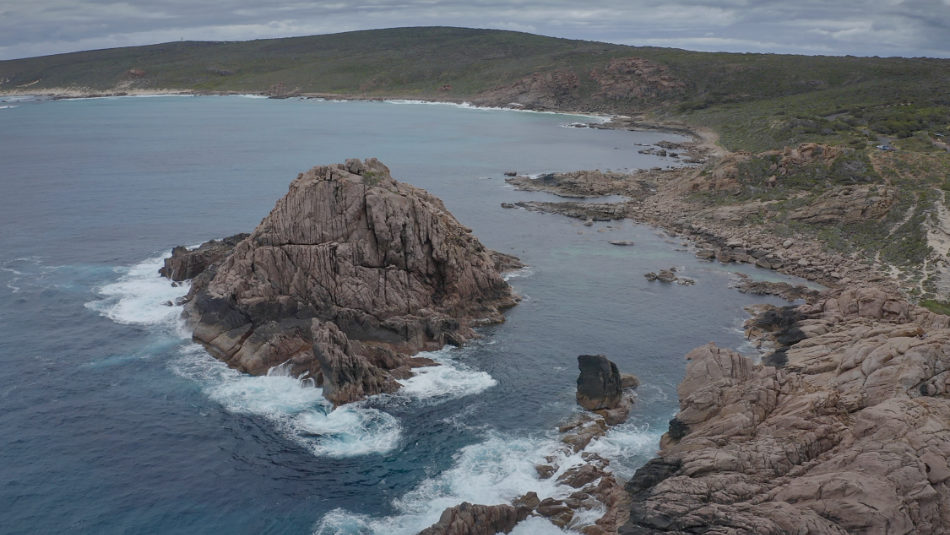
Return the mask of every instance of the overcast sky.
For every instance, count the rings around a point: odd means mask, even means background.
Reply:
[[[351,30],[408,26],[443,25],[516,30],[554,36],[635,45],[650,45],[708,51],[765,52],[838,55],[950,57],[950,0],[587,0],[423,0],[295,1],[264,2],[253,0],[0,0],[0,60],[73,51],[184,40],[238,40],[332,33]]]

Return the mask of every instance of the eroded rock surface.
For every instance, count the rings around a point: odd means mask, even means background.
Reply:
[[[490,505],[480,505],[463,502],[462,504],[446,509],[437,523],[421,531],[418,535],[492,535],[511,532],[517,523],[526,518],[531,513],[531,509],[522,505],[517,507],[509,504]]]
[[[394,180],[385,165],[374,159],[314,168],[298,176],[270,214],[217,265],[213,277],[195,279],[185,313],[194,326],[194,336],[212,355],[243,371],[258,375],[277,365],[288,362],[294,374],[308,373],[321,384],[328,399],[338,404],[397,389],[396,379],[409,376],[410,367],[427,363],[407,357],[415,352],[439,348],[446,343],[459,344],[475,335],[473,327],[503,321],[501,310],[517,302],[496,266],[509,268],[521,266],[512,256],[492,254],[446,210],[441,201],[423,190]]]
[[[221,261],[228,256],[237,244],[249,235],[242,233],[218,240],[211,240],[194,249],[189,249],[183,246],[175,247],[172,251],[172,255],[164,260],[164,265],[158,272],[163,276],[178,282],[195,278],[208,269],[211,265]]]
[[[680,410],[661,443],[660,457],[643,467],[626,486],[633,499],[631,519],[620,533],[883,533],[947,533],[950,520],[950,331],[947,317],[934,314],[878,289],[864,288],[832,292],[813,305],[800,305],[795,325],[803,337],[786,348],[784,367],[755,364],[737,353],[710,344],[689,352],[686,376],[679,388]]]

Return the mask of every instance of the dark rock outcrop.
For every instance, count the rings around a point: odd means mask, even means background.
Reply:
[[[441,201],[423,190],[393,180],[387,167],[374,159],[314,168],[296,177],[289,190],[252,234],[241,240],[227,257],[216,264],[213,275],[196,277],[184,312],[194,327],[194,339],[203,344],[212,355],[243,371],[259,375],[276,365],[288,363],[293,374],[308,373],[323,385],[325,396],[336,404],[351,402],[376,393],[393,392],[398,386],[396,379],[408,376],[410,367],[421,364],[407,357],[417,352],[461,343],[475,335],[474,327],[503,321],[501,310],[517,302],[496,266],[520,267],[515,258],[490,252],[446,210]]]
[[[189,249],[183,246],[178,246],[173,249],[171,257],[165,259],[163,267],[159,269],[159,274],[174,281],[182,281],[192,279],[204,272],[213,264],[219,262],[228,256],[238,243],[250,235],[242,233],[218,240],[211,240],[194,249]]]
[[[774,295],[790,301],[803,300],[810,302],[816,301],[820,294],[820,290],[815,289],[802,285],[793,285],[783,281],[776,282],[770,281],[760,281],[754,280],[743,274],[737,274],[739,279],[734,286],[741,292],[753,295]]]
[[[578,360],[578,365],[580,372],[577,382],[577,390],[576,397],[578,404],[588,410],[613,409],[619,406],[623,397],[623,391],[621,377],[619,370],[615,364],[603,355],[579,355]]]

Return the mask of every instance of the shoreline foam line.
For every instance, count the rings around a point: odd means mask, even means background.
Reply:
[[[173,372],[198,383],[207,397],[234,414],[243,414],[265,418],[280,435],[302,446],[316,456],[339,458],[386,453],[398,446],[402,432],[399,421],[392,415],[361,403],[348,404],[335,409],[324,397],[322,389],[314,385],[312,379],[292,377],[284,367],[274,367],[265,376],[254,376],[242,373],[213,358],[199,344],[187,344],[180,349],[179,358],[171,364]]]

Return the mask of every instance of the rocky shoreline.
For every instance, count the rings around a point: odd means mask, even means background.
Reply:
[[[679,387],[680,409],[662,440],[659,456],[640,469],[626,486],[633,503],[629,520],[620,534],[703,533],[781,534],[786,533],[946,533],[950,518],[950,317],[932,313],[876,288],[829,291],[817,303],[793,308],[791,318],[766,337],[794,336],[781,347],[783,359],[757,365],[735,352],[709,344],[689,352],[686,376]]]
[[[516,498],[509,504],[480,505],[466,502],[446,509],[436,523],[420,532],[420,535],[492,535],[511,532],[517,524],[530,516],[546,518],[555,526],[589,535],[604,535],[617,532],[628,520],[631,503],[622,483],[609,469],[610,462],[598,454],[584,451],[594,439],[604,436],[612,426],[626,422],[635,401],[639,379],[634,375],[621,373],[615,364],[603,355],[579,355],[576,401],[583,409],[558,427],[561,447],[546,458],[546,463],[535,466],[540,480],[553,479],[568,489],[565,495],[539,496],[534,490]],[[578,455],[583,461],[577,462]]]
[[[525,202],[504,206],[561,214],[591,223],[627,218],[653,226],[693,243],[697,256],[711,261],[747,263],[817,282],[829,288],[825,291],[739,281],[738,290],[779,295],[805,304],[762,310],[748,324],[747,335],[772,351],[759,365],[730,350],[708,345],[689,352],[687,374],[679,388],[680,411],[661,441],[659,456],[641,468],[621,492],[604,459],[585,455],[586,464],[572,467],[563,482],[581,490],[572,500],[541,499],[529,493],[510,504],[462,505],[446,510],[441,520],[423,533],[505,533],[529,515],[545,516],[557,525],[580,529],[585,533],[945,533],[950,520],[950,319],[910,304],[900,292],[907,289],[887,269],[829,249],[809,235],[775,236],[757,217],[771,202],[754,200],[738,206],[695,201],[697,191],[730,191],[737,179],[737,156],[720,150],[708,134],[684,129],[695,141],[668,148],[685,162],[709,162],[708,166],[645,170],[629,175],[592,171],[545,175],[540,180],[517,176],[507,179],[517,187],[550,192],[569,199],[556,203]],[[879,218],[887,196],[871,198],[861,189],[860,195],[828,196],[813,208],[800,208],[801,217]],[[576,454],[611,424],[606,416],[563,427],[565,447]],[[378,375],[358,373],[344,379],[362,386],[334,402],[343,402],[388,389]],[[783,166],[805,165],[828,155],[822,146],[804,145],[781,154]],[[573,516],[593,506],[590,498],[609,511],[595,524],[570,525]],[[389,357],[373,357],[370,364],[392,377],[408,370],[409,363],[378,365]],[[578,203],[568,198],[622,195],[627,200],[611,203]],[[310,344],[348,347],[326,332]],[[606,125],[613,128],[643,128],[643,123],[629,118]],[[559,472],[559,466],[538,467],[541,478]],[[337,361],[346,363],[351,355],[343,350]],[[282,339],[270,347],[287,347]]]
[[[508,178],[516,187],[570,197],[624,195],[628,200],[614,203],[517,203],[514,207],[560,214],[591,222],[627,218],[663,229],[694,244],[697,256],[711,261],[747,263],[814,281],[830,288],[822,292],[800,286],[739,280],[738,291],[772,294],[805,303],[782,308],[764,307],[747,323],[747,336],[772,352],[758,364],[732,351],[708,345],[689,352],[686,376],[679,387],[680,410],[661,442],[659,456],[640,469],[625,486],[632,503],[628,522],[617,531],[623,534],[690,533],[948,533],[950,514],[950,318],[913,305],[901,293],[902,285],[888,265],[882,268],[833,251],[808,236],[776,236],[753,216],[769,204],[752,202],[744,206],[712,205],[690,199],[695,191],[734,187],[737,167],[731,154],[715,153],[694,134],[695,142],[676,147],[697,161],[712,159],[711,166],[647,170],[625,176],[595,171]],[[815,206],[799,208],[803,216],[835,219],[882,217],[880,201],[850,194],[825,196]],[[800,166],[830,153],[821,146],[805,145],[785,152],[782,162]],[[671,282],[677,278],[673,272],[653,277]]]

